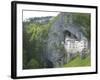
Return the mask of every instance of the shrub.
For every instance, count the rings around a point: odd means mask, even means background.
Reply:
[[[33,59],[31,59],[28,64],[27,67],[30,69],[35,68],[39,68],[39,62],[37,60]]]

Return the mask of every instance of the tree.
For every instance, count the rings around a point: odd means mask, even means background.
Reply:
[[[24,69],[35,68],[39,68],[44,67],[43,58],[44,55],[43,55],[45,51],[43,50],[47,47],[46,46],[48,35],[48,31],[51,26],[51,24],[53,23],[49,22],[45,24],[39,24],[38,22],[38,24],[34,22],[35,23],[31,22],[27,23],[29,24],[25,24],[28,22],[24,22],[23,31],[23,67]]]
[[[74,22],[82,26],[81,27],[81,28],[84,34],[88,39],[89,40],[90,40],[91,32],[90,34],[91,30],[90,32],[91,28],[90,25],[91,27],[90,23],[91,25],[91,15],[88,13],[77,13],[75,14],[74,12],[73,17]]]

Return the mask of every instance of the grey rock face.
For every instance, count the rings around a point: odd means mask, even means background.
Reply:
[[[65,50],[64,45],[61,43],[64,42],[65,36],[65,31],[68,31],[74,35],[75,35],[78,40],[82,39],[80,38],[84,36],[81,32],[81,30],[78,26],[77,28],[78,25],[74,24],[73,20],[72,19],[71,13],[60,13],[57,18],[56,20],[50,29],[49,32],[47,44],[47,48],[46,57],[48,60],[47,62],[50,62],[52,65],[52,67],[61,67],[64,65],[62,64],[68,63],[69,59],[70,61],[71,56],[72,56],[74,55],[69,55]],[[81,37],[80,35],[79,33],[81,33]]]

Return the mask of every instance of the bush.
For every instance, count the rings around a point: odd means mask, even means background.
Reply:
[[[28,64],[27,67],[30,69],[35,68],[39,68],[39,62],[37,60],[33,59],[31,59]]]

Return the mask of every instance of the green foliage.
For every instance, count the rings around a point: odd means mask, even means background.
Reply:
[[[43,59],[43,55],[45,51],[44,50],[46,47],[48,35],[49,29],[51,27],[52,21],[45,24],[35,23],[36,22],[32,23],[34,22],[28,22],[30,23],[26,22],[27,23],[23,22],[24,25],[23,28],[23,69],[27,69],[40,68],[44,66]]]
[[[28,34],[32,34],[31,35],[30,41],[35,40],[41,40],[41,38],[45,38],[46,39],[48,35],[49,26],[50,24],[43,25],[37,24],[30,24],[27,31]]]
[[[80,67],[83,66],[81,67],[86,66],[90,66],[91,64],[90,56],[85,57],[87,58],[81,59],[78,55],[77,57],[73,59],[68,63],[63,66],[66,67]]]
[[[31,59],[27,65],[28,68],[30,69],[34,68],[38,68],[39,66],[39,64],[37,60],[33,59]]]
[[[89,40],[90,40],[90,36],[91,36],[90,32],[91,28],[90,25],[91,27],[90,23],[91,25],[91,15],[87,13],[77,13],[75,14],[74,12],[73,17],[74,22],[80,25],[81,25],[82,30],[84,33],[84,34],[88,39]]]

